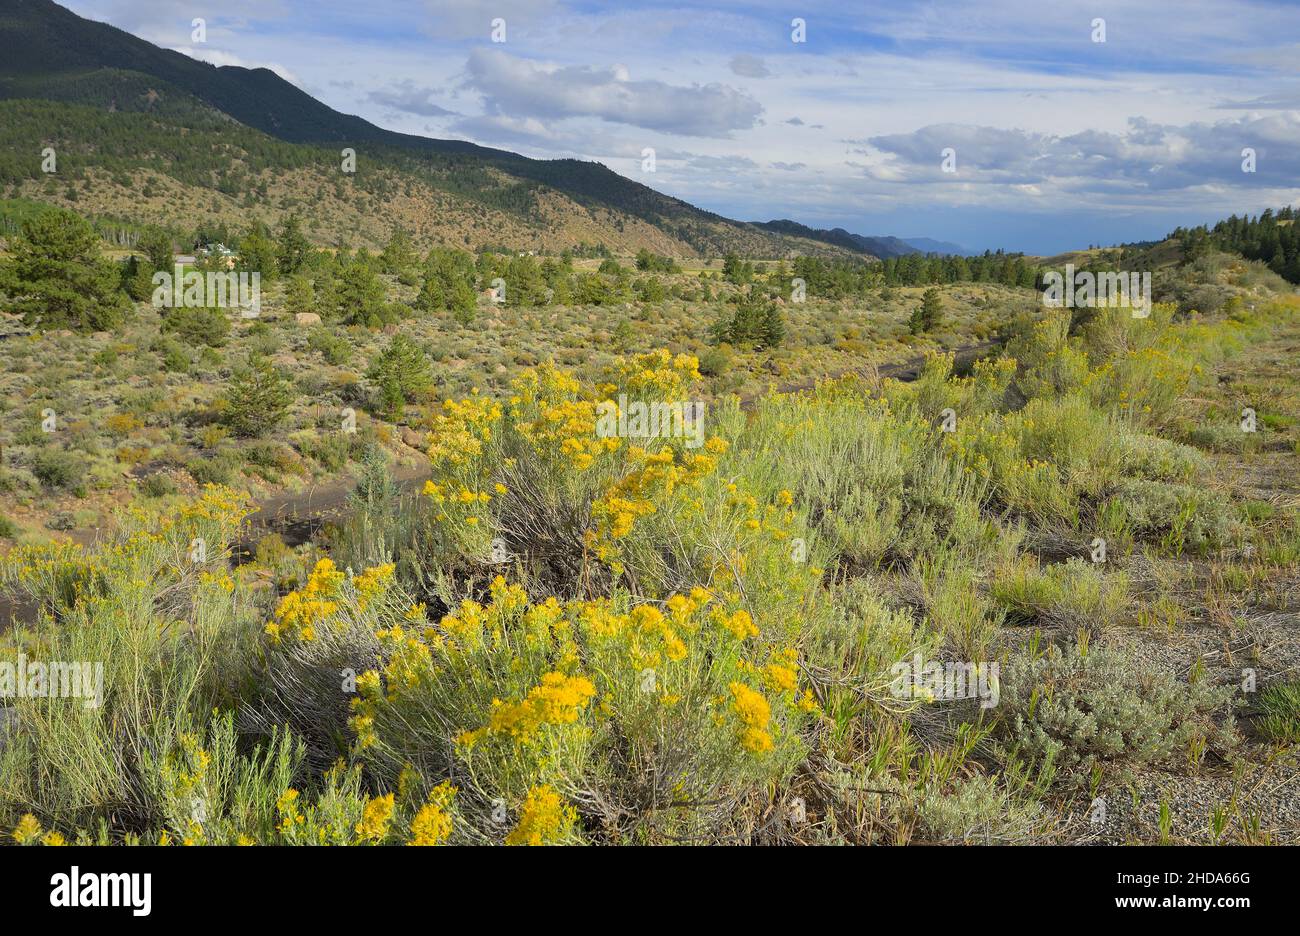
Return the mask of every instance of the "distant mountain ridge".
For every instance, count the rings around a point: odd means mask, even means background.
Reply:
[[[893,236],[869,236],[852,233],[842,228],[820,229],[787,219],[752,223],[767,230],[837,246],[883,259],[916,253],[967,256],[973,253],[960,245],[924,237],[914,238],[901,238]]]
[[[926,237],[904,237],[903,242],[923,253],[933,253],[943,255],[969,256],[978,253],[953,242],[936,240]]]

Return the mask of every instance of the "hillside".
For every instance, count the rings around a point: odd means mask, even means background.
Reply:
[[[421,243],[546,250],[600,243],[614,250],[645,249],[678,256],[835,254],[860,250],[731,220],[655,191],[591,161],[533,159],[460,141],[429,139],[386,131],[360,118],[335,111],[268,70],[210,65],[158,47],[106,24],[86,20],[48,0],[4,0],[0,7],[0,152],[0,183],[10,186],[9,194],[68,205],[88,214],[113,214],[129,201],[143,219],[189,230],[201,217],[246,223],[250,211],[270,222],[310,198],[317,240],[381,242],[397,223],[413,230]],[[33,154],[54,146],[60,161],[54,178],[44,174]],[[339,152],[346,145],[358,151],[357,173],[343,174]],[[376,198],[385,201],[382,219]]]

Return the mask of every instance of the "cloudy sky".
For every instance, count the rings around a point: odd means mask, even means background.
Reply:
[[[783,218],[860,233],[934,237],[978,249],[1001,247],[1039,253],[1158,237],[1176,226],[1300,202],[1300,4],[1295,0],[1005,0],[865,3],[715,0],[709,4],[567,0],[62,0],[74,11],[214,63],[270,67],[331,106],[405,133],[470,140],[542,158],[596,159],[620,173],[719,213],[747,220]],[[206,18],[207,43],[191,42],[192,18]],[[1242,171],[1246,148],[1254,150],[1254,172]],[[645,149],[654,150],[654,173],[645,169]]]

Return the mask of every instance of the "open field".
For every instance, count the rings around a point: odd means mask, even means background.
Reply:
[[[969,283],[942,288],[944,327],[915,337],[906,320],[922,289],[895,289],[885,302],[813,300],[784,308],[786,336],[777,349],[721,347],[704,327],[721,296],[607,307],[479,308],[471,320],[416,313],[383,328],[298,325],[272,291],[259,320],[237,320],[212,344],[179,341],[148,306],[113,335],[8,332],[5,505],[12,545],[1,572],[13,599],[41,616],[7,631],[8,651],[30,659],[105,660],[107,691],[98,709],[14,699],[0,760],[3,821],[31,814],[42,834],[89,841],[816,842],[1294,842],[1297,834],[1297,505],[1296,298],[1252,285],[1248,267],[1214,266],[1236,298],[1209,316],[1158,304],[1149,319],[1105,309],[1071,327],[1069,311],[1042,310],[1031,291]],[[601,399],[700,400],[707,415],[698,443],[667,435],[653,445],[595,431]],[[225,431],[232,375],[259,358],[290,380],[292,398],[273,430],[247,438]],[[402,336],[411,338],[431,379],[385,418],[375,361]],[[321,511],[290,536],[239,523],[260,497],[268,514]],[[958,378],[943,351],[996,337],[1006,344]],[[666,288],[738,290],[683,273],[664,275]],[[881,374],[929,351],[918,378],[904,383]],[[41,410],[61,406],[54,433],[40,432]],[[412,288],[390,279],[390,299],[413,303]],[[355,433],[338,423],[345,406],[356,410]]]
[[[0,515],[30,535],[65,532],[83,537],[108,525],[112,515],[137,492],[163,499],[172,492],[192,493],[205,481],[244,486],[257,496],[309,488],[350,469],[366,444],[377,443],[408,468],[423,459],[423,431],[440,398],[479,391],[501,397],[524,368],[549,360],[593,376],[616,357],[661,348],[701,356],[706,373],[700,389],[709,399],[732,393],[748,397],[780,387],[914,359],[927,351],[961,348],[991,340],[999,326],[1034,306],[1031,292],[987,284],[958,285],[946,290],[943,328],[919,337],[908,332],[907,319],[924,289],[897,287],[887,299],[812,300],[786,309],[787,340],[771,353],[710,344],[708,328],[720,309],[716,302],[678,300],[654,303],[631,301],[608,307],[497,308],[481,299],[475,320],[461,324],[450,313],[413,315],[382,330],[329,323],[301,326],[284,306],[283,287],[278,283],[264,300],[263,316],[195,337],[166,328],[164,314],[143,303],[121,331],[87,334],[35,331],[12,318],[0,324],[1,447],[7,456],[0,470]],[[274,439],[240,439],[223,429],[219,411],[233,370],[260,354],[294,377],[294,399]],[[397,334],[411,338],[428,360],[432,381],[395,416],[382,410],[367,370]],[[41,483],[34,470],[39,455],[66,451],[73,476],[54,485]],[[729,284],[710,284],[686,273],[656,277],[690,296],[707,287],[720,298],[738,291]],[[385,277],[391,301],[413,303],[418,289]],[[344,409],[358,412],[355,435],[339,433]],[[59,432],[41,431],[41,412],[56,411]]]

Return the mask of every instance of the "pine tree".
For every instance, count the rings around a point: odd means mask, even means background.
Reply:
[[[234,373],[227,391],[223,420],[235,435],[245,437],[259,437],[272,429],[282,421],[295,397],[291,384],[265,357],[257,357]]]
[[[781,310],[774,302],[768,301],[764,313],[762,332],[762,340],[765,347],[772,348],[779,346],[784,339],[786,332],[785,324]]]
[[[415,302],[416,308],[428,314],[439,312],[447,307],[447,297],[443,285],[443,279],[439,272],[433,269],[428,269],[425,273],[421,288]]]
[[[163,271],[170,273],[173,271],[173,247],[171,239],[160,227],[150,227],[142,234],[138,246],[148,260],[152,272]]]
[[[334,317],[348,324],[376,328],[394,319],[384,303],[385,290],[371,266],[370,258],[360,254],[344,268],[335,279],[331,297]]]
[[[123,276],[123,286],[130,298],[138,302],[145,302],[150,300],[153,293],[152,268],[147,259],[142,261],[133,254],[128,261]]]
[[[477,307],[477,297],[470,283],[463,278],[457,280],[453,286],[450,297],[450,304],[455,320],[463,325],[468,324],[474,319]]]
[[[265,279],[272,277],[278,269],[278,262],[276,258],[276,246],[261,223],[257,223],[240,239],[238,268],[242,271],[251,273],[257,272]]]
[[[391,420],[400,416],[404,402],[413,402],[433,390],[433,380],[427,357],[421,348],[406,335],[395,335],[387,347],[374,360],[366,375],[379,391],[381,407],[387,417]]]
[[[12,246],[12,260],[0,267],[0,289],[10,297],[9,310],[22,314],[24,323],[42,328],[68,328],[82,330],[110,330],[121,323],[129,303],[121,288],[121,272],[100,255],[99,239],[88,222],[73,212],[63,209],[51,209],[24,221],[20,235]]]
[[[382,271],[391,275],[399,276],[416,264],[417,259],[412,246],[411,237],[400,227],[395,229],[380,255],[380,263]]]
[[[282,222],[277,236],[276,255],[279,272],[285,274],[296,274],[305,265],[311,250],[311,245],[302,231],[300,221],[296,215],[290,215]]]
[[[928,288],[923,294],[921,306],[914,310],[909,320],[909,328],[912,334],[916,335],[932,331],[939,324],[942,314],[942,300],[939,290],[935,288]]]
[[[315,304],[315,294],[311,280],[304,275],[299,274],[292,277],[288,282],[285,293],[285,306],[288,314],[295,314],[313,312]]]

